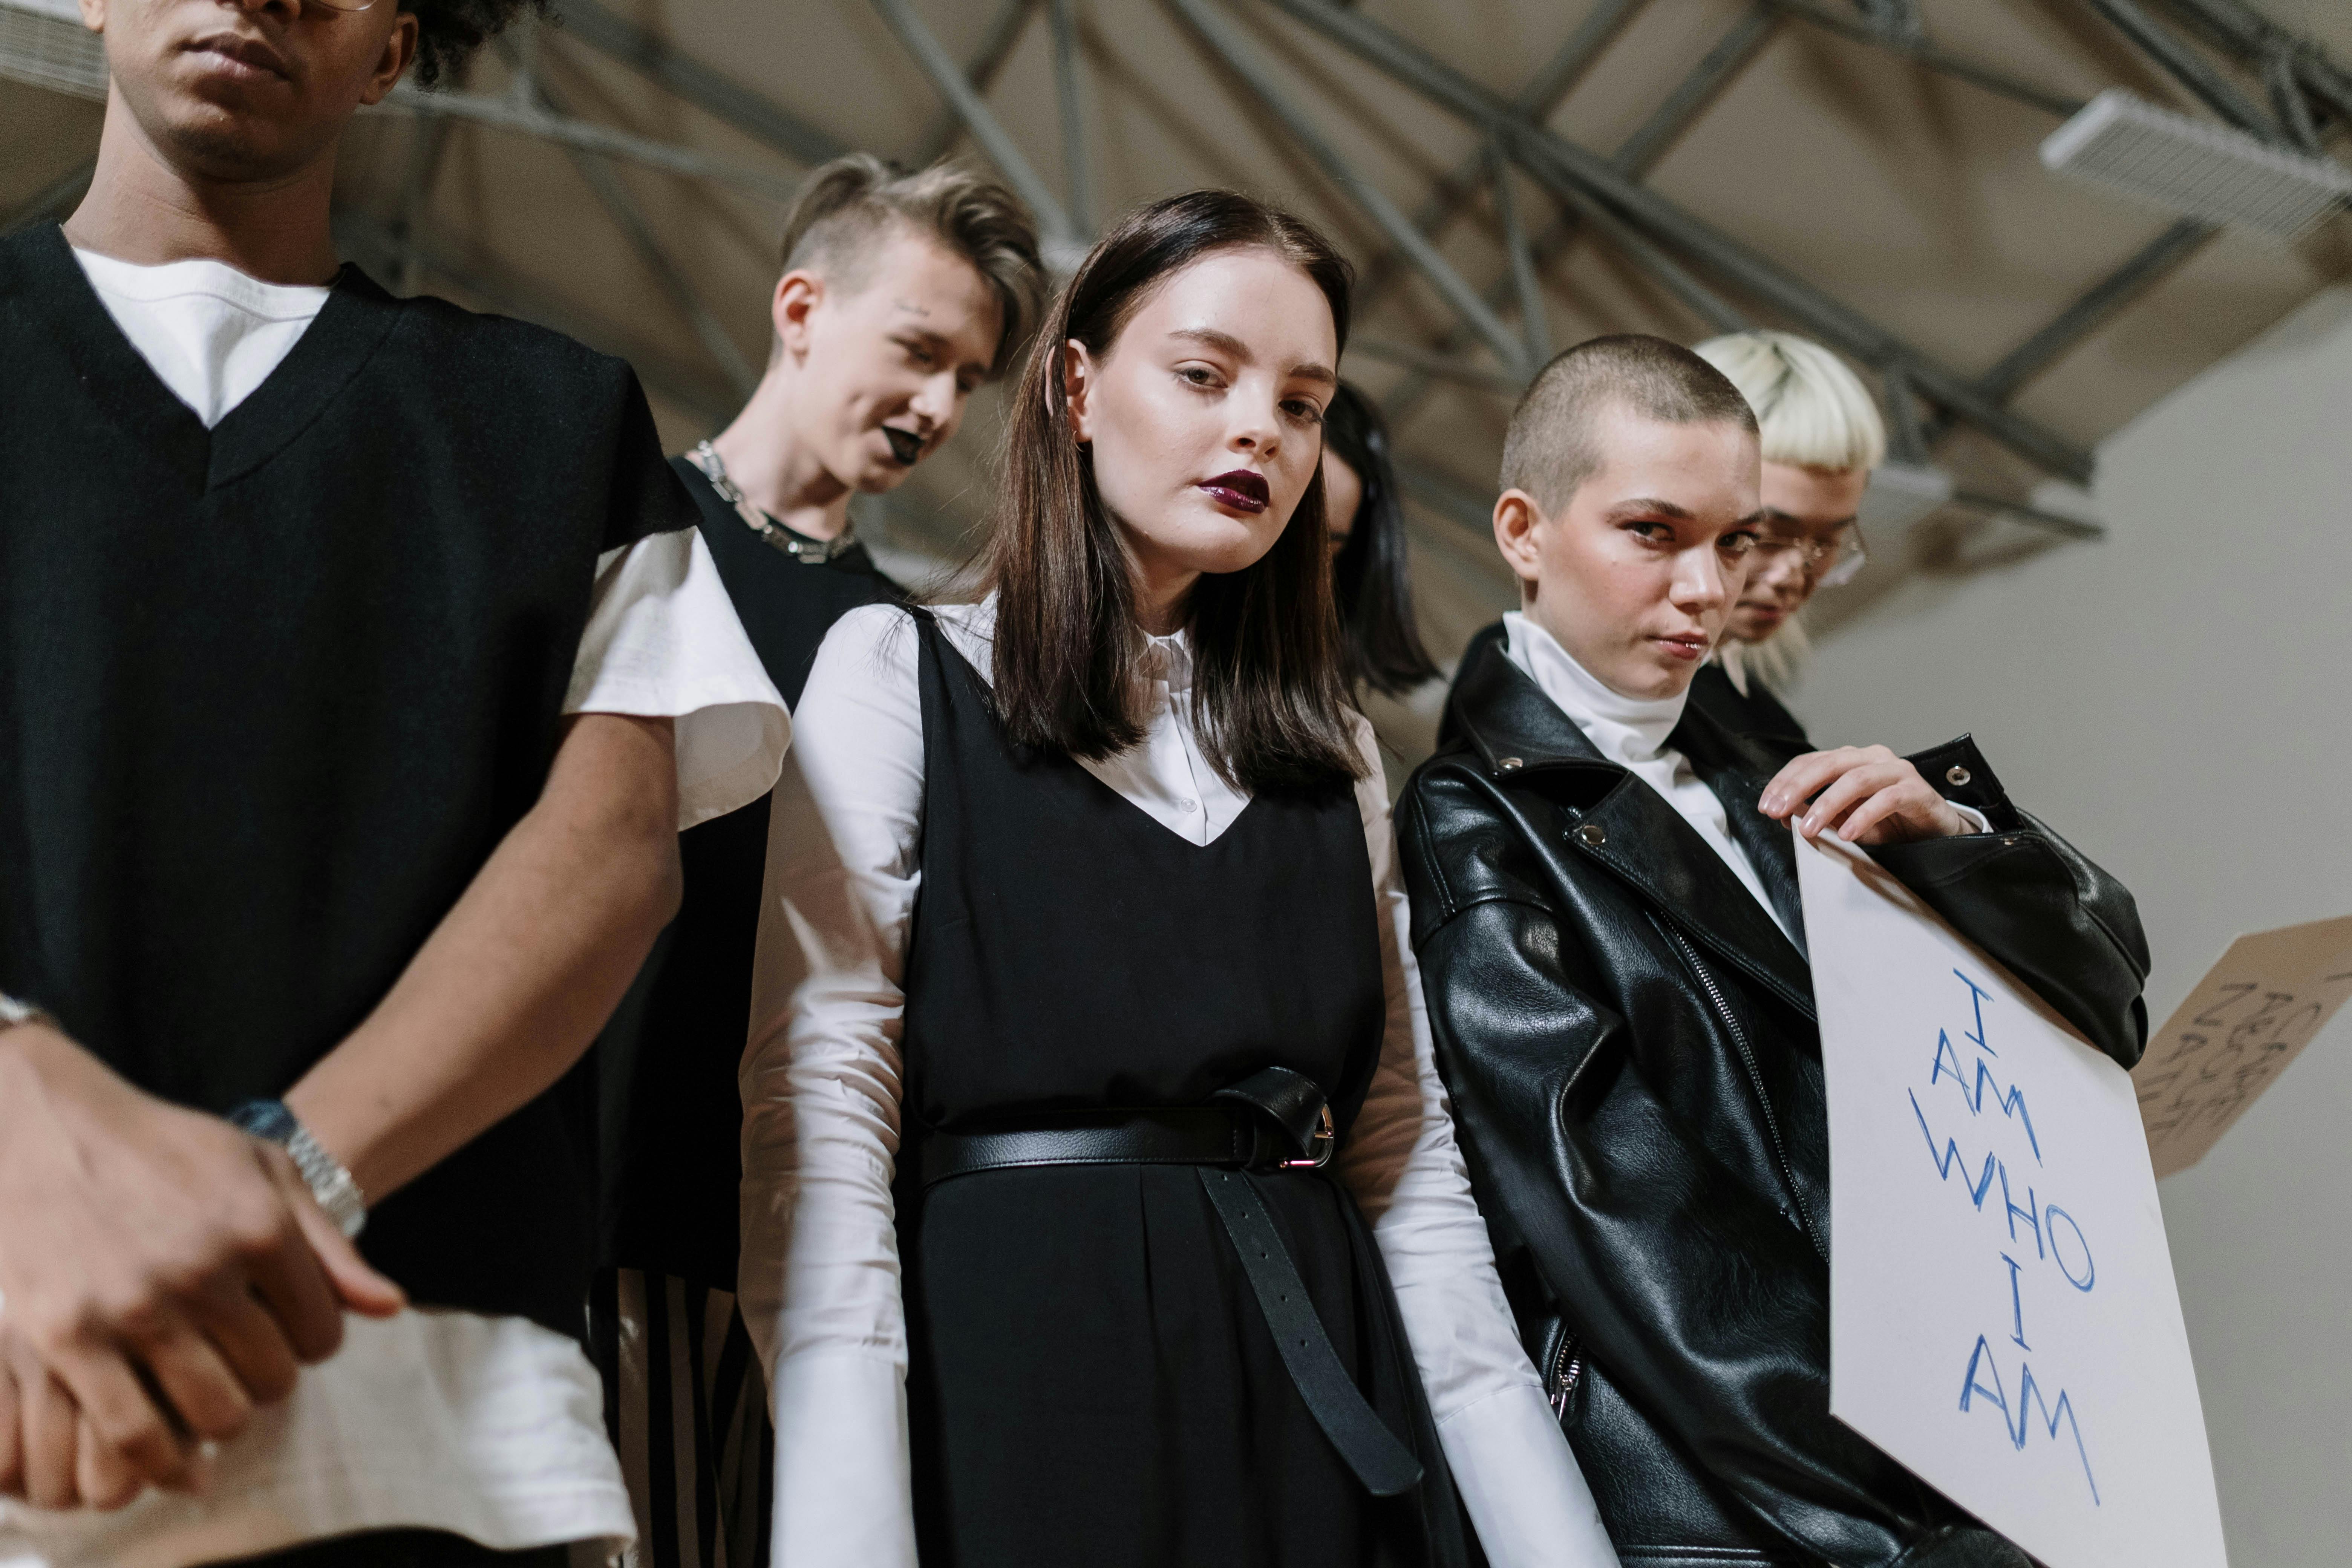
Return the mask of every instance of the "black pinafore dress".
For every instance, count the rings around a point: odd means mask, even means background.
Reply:
[[[992,715],[986,682],[918,611],[927,784],[920,881],[905,973],[906,1135],[898,1161],[898,1228],[911,1354],[909,1390],[917,1537],[926,1568],[1100,1564],[1129,1568],[1327,1568],[1461,1563],[1466,1556],[1459,1514],[1381,1260],[1351,1194],[1326,1171],[1241,1173],[1257,1187],[1341,1363],[1384,1425],[1421,1459],[1423,1479],[1401,1496],[1372,1498],[1346,1467],[1295,1387],[1195,1166],[1064,1165],[974,1172],[923,1186],[921,1140],[1098,1108],[1193,1107],[1270,1065],[1302,1072],[1327,1089],[1343,1143],[1381,1050],[1386,1012],[1375,912],[1360,810],[1348,788],[1312,800],[1261,795],[1211,845],[1183,840],[1064,755],[1014,747]]]

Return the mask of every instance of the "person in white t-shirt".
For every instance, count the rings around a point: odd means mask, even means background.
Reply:
[[[761,797],[777,776],[790,721],[734,616],[628,367],[535,327],[389,294],[336,259],[328,216],[340,133],[413,67],[430,79],[521,8],[516,1],[89,0],[113,76],[94,182],[71,220],[0,241],[0,1563],[172,1567],[230,1560],[415,1568],[610,1552],[634,1531],[580,1333],[590,1253],[592,1110],[569,1073],[677,903],[677,830]]]

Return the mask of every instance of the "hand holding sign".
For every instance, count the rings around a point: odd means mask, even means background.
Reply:
[[[1798,838],[1797,857],[1828,1089],[1834,1243],[1832,1258],[1832,1413],[2052,1568],[2222,1568],[2225,1560],[2206,1434],[2131,1079],[1856,848],[1832,840]]]

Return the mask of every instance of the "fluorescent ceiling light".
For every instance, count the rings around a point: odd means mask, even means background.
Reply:
[[[2331,160],[2273,147],[2239,130],[2168,111],[2120,88],[2105,90],[2042,142],[2040,155],[2044,167],[2168,212],[2237,226],[2283,240],[2294,239],[2352,197],[2352,172]]]

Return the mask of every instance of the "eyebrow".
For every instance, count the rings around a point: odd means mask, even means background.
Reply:
[[[1805,521],[1777,508],[1764,506],[1749,521],[1777,521],[1810,526]],[[1858,523],[1859,514],[1857,513],[1822,526],[1831,531],[1853,526]]]
[[[1231,334],[1208,327],[1178,328],[1171,332],[1171,337],[1198,342],[1219,351],[1243,363],[1253,363],[1255,357],[1246,344]],[[1337,385],[1338,378],[1335,370],[1318,362],[1307,361],[1292,365],[1286,374],[1288,377],[1314,382],[1328,385]]]
[[[1678,504],[1658,498],[1632,498],[1612,506],[1607,514],[1612,520],[1645,513],[1654,513],[1682,521],[1696,521],[1695,513]]]

